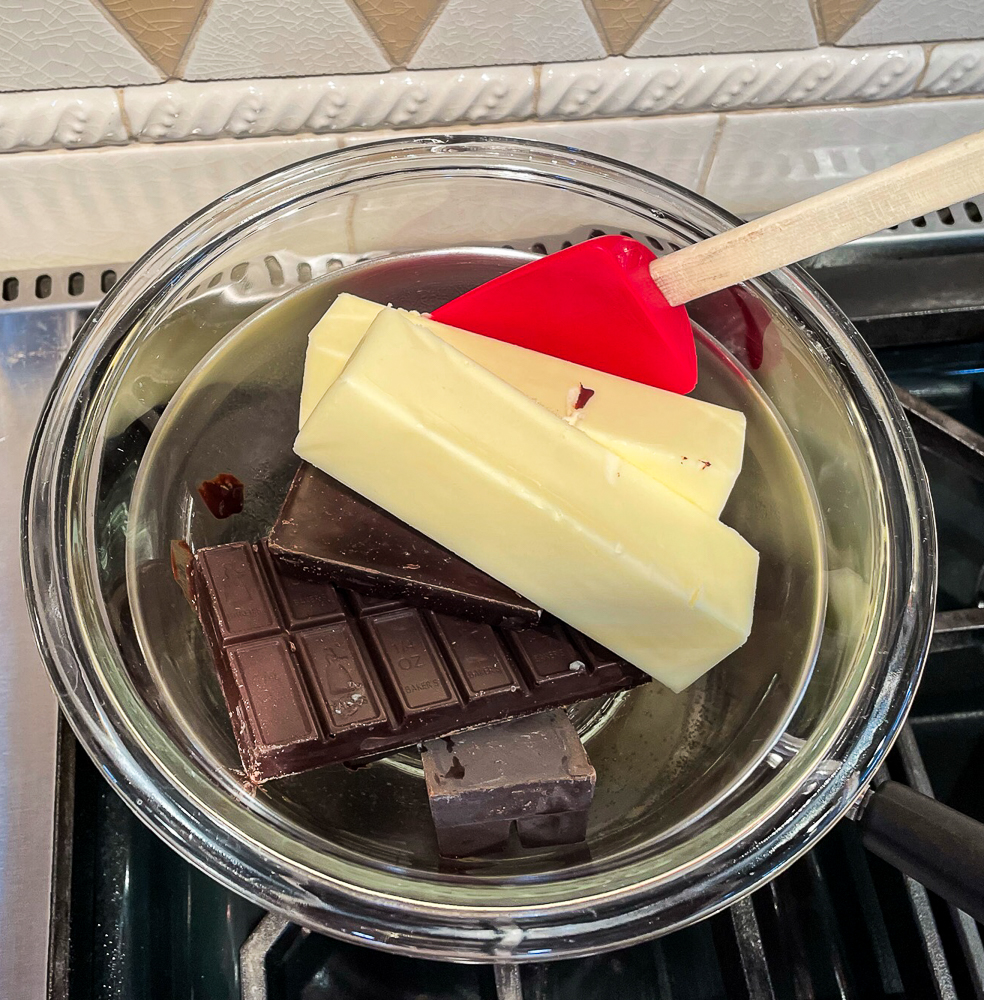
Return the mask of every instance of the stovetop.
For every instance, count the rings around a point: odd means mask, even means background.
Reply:
[[[609,997],[768,1000],[842,998],[984,997],[984,949],[977,924],[863,850],[856,828],[846,822],[773,883],[711,919],[652,942],[593,958],[502,968],[446,965],[382,954],[312,934],[238,897],[181,860],[134,817],[58,720],[27,625],[18,579],[9,571],[0,592],[5,630],[0,681],[0,998],[21,998],[206,998],[210,1000],[493,1000],[591,1000]],[[886,767],[889,774],[984,821],[984,564],[984,228],[976,202],[898,228],[810,262],[811,270],[859,325],[896,384],[918,435],[933,488],[940,538],[940,612],[927,671],[910,719]],[[0,276],[0,462],[9,476],[21,476],[30,432],[60,358],[86,315],[120,267]],[[17,550],[19,490],[0,490],[0,527],[8,554]]]

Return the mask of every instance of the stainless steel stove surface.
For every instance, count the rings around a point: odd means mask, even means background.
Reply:
[[[181,860],[132,815],[58,719],[31,636],[13,560],[19,537],[19,483],[33,425],[52,377],[77,328],[120,268],[0,276],[0,455],[7,475],[0,524],[9,565],[2,592],[5,639],[0,665],[0,998],[188,998],[266,1000],[439,1000],[649,998],[792,1000],[855,998],[984,997],[984,949],[977,924],[866,852],[854,827],[845,823],[776,881],[722,914],[656,941],[594,958],[499,969],[447,965],[386,955],[314,935],[239,898]],[[855,320],[896,382],[923,448],[936,502],[941,546],[940,610],[930,663],[909,722],[888,764],[890,775],[984,820],[984,524],[984,225],[977,203],[967,203],[816,259],[810,269]]]

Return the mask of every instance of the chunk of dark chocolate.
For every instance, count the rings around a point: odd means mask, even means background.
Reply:
[[[447,857],[460,857],[505,848],[514,822],[522,846],[537,847],[580,842],[585,838],[588,812],[595,788],[595,773],[571,721],[562,709],[488,726],[424,744],[422,758],[430,808],[435,825],[440,853]]]
[[[197,610],[212,651],[246,772],[255,783],[331,763],[367,760],[422,741],[634,687],[649,679],[644,673],[593,646],[589,656],[585,638],[552,621],[532,629],[515,631],[341,591],[325,580],[296,576],[273,558],[265,544],[233,543],[197,551],[191,574]]]
[[[270,551],[285,564],[311,575],[319,575],[337,585],[380,598],[393,598],[415,606],[508,627],[535,626],[541,615],[539,607],[319,470],[305,463],[299,468],[269,538]]]
[[[204,481],[198,485],[198,492],[210,512],[218,519],[223,519],[242,512],[244,503],[245,491],[244,484],[235,476],[229,473],[220,473],[212,479]]]

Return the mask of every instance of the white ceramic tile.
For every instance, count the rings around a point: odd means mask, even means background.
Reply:
[[[817,46],[816,30],[808,0],[678,0],[672,0],[627,52],[631,56],[652,56],[695,53],[736,52],[805,48]]]
[[[177,140],[346,131],[355,129],[406,128],[518,121],[533,116],[534,77],[531,66],[489,66],[447,70],[398,70],[385,74],[201,82],[173,81],[154,87],[127,88],[122,94],[133,135],[142,141]],[[786,105],[885,100],[907,95],[925,65],[923,47],[912,45],[865,49],[820,48],[804,51],[651,58],[612,57],[600,60],[542,66],[537,116],[547,119],[580,119],[656,115]]]
[[[449,0],[408,65],[412,68],[454,67],[600,58],[606,53],[581,0],[479,0]]]
[[[534,73],[528,65],[461,70],[402,71],[376,76],[363,75],[234,81],[196,82],[174,81],[155,87],[127,88],[123,96],[133,136],[144,141],[176,140],[256,136],[378,128],[440,126],[461,122],[477,123],[528,118],[533,113]]]
[[[15,268],[63,266],[133,260],[190,214],[238,185],[278,167],[338,147],[333,136],[288,139],[229,140],[156,146],[140,145],[65,153],[58,151],[0,156],[0,231],[5,234],[0,244],[0,267]]]
[[[893,99],[910,93],[926,62],[922,47],[913,45],[858,50],[827,47],[801,51],[650,58],[613,57],[599,61],[545,65],[541,70],[537,115],[541,117],[574,119],[724,110],[787,105],[810,105],[858,100],[868,101]]]
[[[858,45],[916,41],[921,42],[951,39],[978,38],[984,35],[984,6],[980,0],[881,0],[857,21],[838,41],[843,45]]]
[[[466,202],[440,178],[417,185],[412,207],[399,218],[393,216],[391,198],[360,195],[353,216],[353,241],[360,251],[423,248],[420,232],[429,233],[428,248],[475,242],[478,233],[482,242],[508,242],[565,234],[579,224],[571,219],[571,199],[543,187],[531,188],[517,184],[505,204],[501,183],[491,185],[486,199],[477,190]],[[479,134],[536,139],[596,152],[632,163],[691,187],[697,186],[712,144],[718,116],[706,115],[647,121],[634,120],[506,125],[456,130],[464,135]],[[416,134],[412,132],[353,134],[341,137],[342,144],[349,147],[379,138],[398,138]],[[623,227],[625,218],[613,210],[608,218],[604,206],[597,205],[590,224]]]
[[[984,99],[932,100],[867,108],[840,108],[728,114],[710,171],[706,191],[707,197],[743,216],[757,215],[817,193],[975,131],[984,127]]]
[[[295,0],[289,3],[278,0],[213,0],[204,22],[193,39],[183,76],[187,79],[198,80],[386,71],[391,67],[379,45],[368,33],[345,0]]]
[[[85,89],[36,91],[0,95],[0,152],[10,152],[60,147],[69,149],[112,144],[125,144],[130,139],[123,124],[117,95],[113,89],[89,88]]]
[[[502,183],[476,180],[470,190],[470,198],[464,199],[441,178],[421,178],[414,190],[412,200],[408,200],[399,213],[394,215],[392,198],[382,194],[365,193],[358,196],[352,219],[353,242],[360,252],[430,249],[479,243],[498,243],[514,245],[516,241],[540,239],[546,235],[566,233],[572,228],[569,200],[556,191],[517,184],[504,204]]]
[[[557,143],[609,156],[660,175],[692,189],[698,186],[710,152],[719,117],[715,115],[691,115],[649,120],[629,119],[614,121],[531,123],[496,130],[505,134]]]
[[[693,188],[697,185],[706,165],[720,115],[707,114],[680,116],[651,120],[639,119],[575,122],[534,122],[488,126],[473,129],[463,128],[457,130],[461,135],[477,134],[528,138],[569,146],[619,159]],[[408,132],[353,134],[338,137],[344,147],[379,139],[421,134],[412,130]]]
[[[159,82],[163,76],[130,41],[117,26],[88,0],[0,0],[0,91],[21,91],[72,87],[109,86]]]
[[[930,54],[928,67],[919,88],[919,92],[936,96],[975,94],[984,93],[984,41],[945,43],[934,46]]]

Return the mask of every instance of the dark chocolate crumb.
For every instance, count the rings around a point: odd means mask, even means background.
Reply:
[[[595,393],[595,390],[584,386],[585,385],[579,383],[579,393],[573,407],[575,411],[582,409]]]
[[[204,481],[198,486],[198,492],[210,512],[218,519],[223,519],[239,513],[243,510],[244,502],[244,484],[235,476],[229,473],[220,473],[212,479]]]

